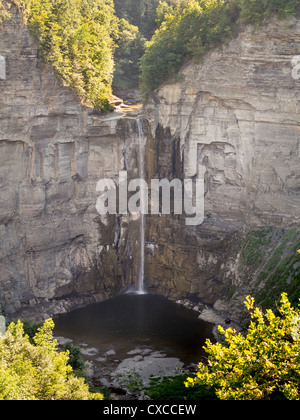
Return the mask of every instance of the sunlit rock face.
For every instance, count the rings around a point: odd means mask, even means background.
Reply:
[[[287,21],[279,21],[274,19],[271,23],[256,30],[248,26],[229,45],[208,54],[198,63],[187,64],[179,74],[177,83],[164,85],[156,94],[152,105],[155,116],[155,124],[170,129],[172,136],[179,138],[183,160],[184,175],[188,177],[203,176],[203,166],[206,180],[207,196],[206,203],[207,209],[212,215],[233,220],[242,219],[251,224],[299,225],[300,151],[300,121],[299,114],[300,80],[294,77],[294,59],[300,52],[299,38],[300,34],[300,21],[293,18]]]
[[[226,282],[242,282],[233,272],[231,262],[237,258],[240,238],[245,231],[262,226],[299,229],[300,215],[300,79],[298,75],[297,58],[300,52],[300,19],[292,18],[285,21],[273,20],[267,25],[257,29],[247,26],[242,29],[238,37],[228,44],[207,54],[198,62],[187,63],[176,77],[176,82],[168,82],[157,91],[146,107],[153,116],[152,127],[158,153],[157,172],[171,178],[180,174],[185,178],[205,178],[205,222],[201,227],[187,228],[182,219],[167,218],[150,221],[149,240],[153,247],[149,251],[150,276],[157,290],[177,296],[186,292],[214,304],[217,295],[222,296]]]

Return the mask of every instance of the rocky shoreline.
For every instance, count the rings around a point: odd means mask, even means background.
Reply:
[[[76,309],[95,303],[98,303],[114,297],[109,294],[98,293],[87,296],[75,296],[65,299],[56,299],[45,301],[44,299],[39,302],[35,300],[34,304],[30,303],[21,307],[19,310],[11,314],[8,314],[8,318],[13,319],[19,318],[22,319],[45,320],[54,316],[64,314]],[[172,301],[198,313],[199,314],[198,318],[209,323],[222,326],[226,328],[230,327],[239,331],[243,329],[239,323],[230,316],[230,312],[227,303],[219,300],[212,306],[206,305],[200,302],[196,303],[187,298],[179,299],[175,299],[165,296]]]
[[[91,347],[85,342],[81,342],[79,346],[85,362],[85,375],[87,382],[94,387],[107,389],[110,395],[110,399],[116,400],[141,399],[147,399],[146,390],[150,384],[152,378],[157,378],[170,377],[184,374],[189,375],[197,372],[197,364],[185,365],[179,358],[173,357],[169,357],[162,351],[158,351],[150,346],[140,346],[136,347],[127,353],[125,358],[121,361],[118,357],[117,351],[113,348],[102,354],[99,348]],[[62,348],[68,342],[77,345],[73,340],[60,336],[55,338]]]
[[[220,326],[226,329],[231,328],[238,332],[243,331],[243,327],[236,321],[231,318],[228,309],[227,304],[219,299],[213,306],[209,306],[201,303],[196,304],[192,302],[188,299],[179,299],[174,301],[177,302],[175,303],[185,306],[185,307],[198,313],[199,314],[198,318],[204,321],[209,323],[214,324],[212,331],[215,338],[218,342],[220,339],[220,335],[218,331],[218,327]]]

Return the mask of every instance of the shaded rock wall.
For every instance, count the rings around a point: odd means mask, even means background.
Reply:
[[[42,63],[38,57],[38,47],[18,14],[0,26],[0,55],[4,57],[6,73],[4,78],[0,79],[0,262],[0,303],[7,313],[35,306],[40,313],[64,310],[64,305],[70,306],[111,296],[135,281],[136,223],[126,216],[99,216],[95,208],[97,199],[96,184],[102,178],[118,179],[118,171],[126,168],[133,177],[137,175],[137,157],[138,140],[135,119],[123,119],[123,114],[112,114],[103,118],[81,106],[78,99],[69,88],[63,87],[56,77],[51,67]]]
[[[234,273],[232,262],[237,260],[241,243],[247,232],[262,226],[299,230],[300,214],[300,79],[295,77],[294,58],[300,51],[300,21],[294,17],[285,21],[274,19],[267,25],[255,30],[249,26],[244,27],[238,37],[222,48],[211,51],[198,63],[193,62],[186,64],[174,81],[167,83],[158,90],[147,105],[155,139],[156,159],[156,173],[161,176],[188,178],[205,178],[205,223],[198,227],[186,227],[183,218],[153,218],[149,221],[148,252],[149,275],[152,279],[153,288],[173,296],[190,295],[212,304],[225,293],[232,284],[241,285],[245,283],[242,267]]]

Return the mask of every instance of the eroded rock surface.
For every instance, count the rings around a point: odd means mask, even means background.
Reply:
[[[284,21],[274,19],[268,24],[256,29],[250,26],[244,27],[238,37],[228,44],[205,55],[201,61],[187,63],[173,82],[167,83],[158,90],[147,106],[152,122],[153,135],[155,139],[153,148],[156,152],[156,173],[161,177],[176,178],[205,178],[205,223],[199,227],[186,227],[182,217],[163,217],[149,220],[148,254],[149,274],[154,289],[166,294],[181,296],[187,294],[200,298],[207,303],[214,304],[217,296],[222,297],[226,281],[239,286],[246,279],[234,270],[232,261],[238,261],[239,243],[245,232],[264,226],[299,230],[300,212],[300,120],[299,112],[300,96],[300,79],[294,77],[295,56],[300,54],[300,21],[294,17]]]
[[[134,176],[138,175],[136,159],[138,144],[134,119],[124,119],[124,114],[113,113],[105,117],[94,114],[91,110],[82,106],[72,90],[62,85],[55,75],[51,67],[42,63],[38,56],[38,46],[19,15],[15,15],[0,26],[0,55],[5,58],[6,78],[0,78],[0,186],[1,190],[0,211],[0,278],[1,302],[6,312],[10,313],[22,308],[36,306],[40,313],[66,310],[81,303],[99,300],[117,293],[135,281],[135,222],[126,216],[99,216],[96,210],[97,191],[96,184],[100,179],[107,178],[117,181],[120,170],[125,169]]]

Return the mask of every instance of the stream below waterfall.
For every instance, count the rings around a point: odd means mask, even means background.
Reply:
[[[82,352],[93,367],[93,375],[99,385],[117,387],[116,377],[135,371],[146,384],[151,375],[164,376],[172,376],[191,366],[195,369],[205,354],[203,347],[207,338],[213,340],[212,329],[212,324],[199,320],[196,312],[161,296],[148,294],[141,295],[133,294],[123,294],[109,300],[88,306],[54,318],[55,324],[54,334],[60,343],[68,340],[81,347]]]

